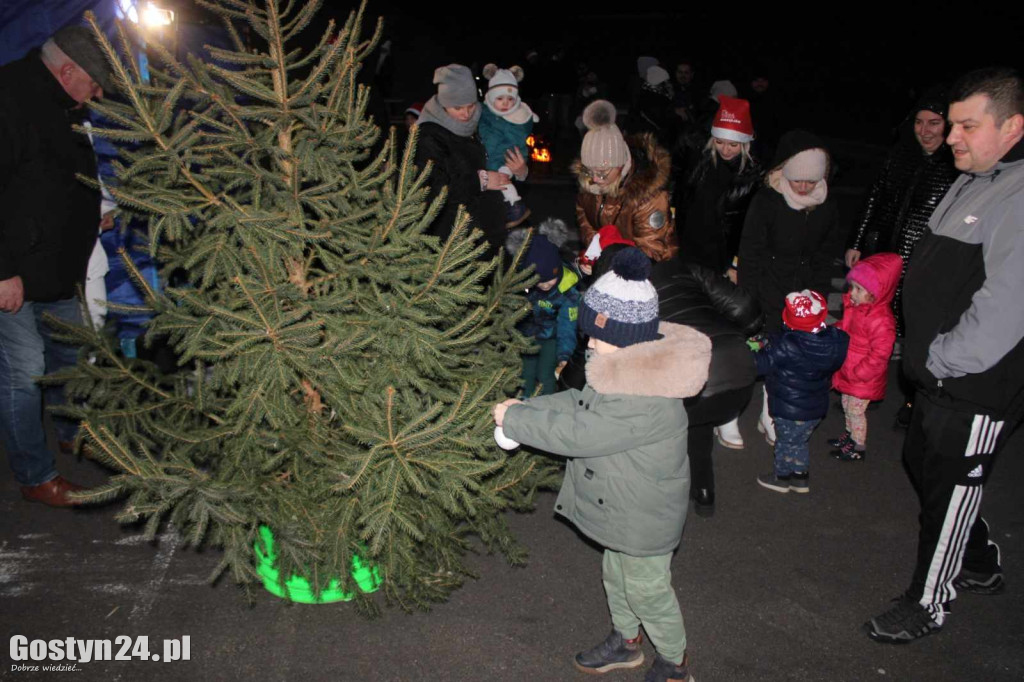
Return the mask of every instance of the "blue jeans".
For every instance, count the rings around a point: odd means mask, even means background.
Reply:
[[[17,313],[0,312],[0,434],[16,479],[22,486],[35,486],[49,481],[57,476],[54,457],[47,446],[43,423],[42,402],[44,392],[35,380],[40,376],[77,363],[78,347],[55,341],[52,329],[42,318],[45,313],[66,321],[81,324],[81,309],[78,299],[67,299],[48,303],[26,302]],[[59,441],[73,440],[77,430],[77,423],[55,417],[54,423]],[[64,402],[63,386],[45,388],[45,397],[47,405],[58,405]]]
[[[776,443],[775,448],[775,474],[781,477],[788,476],[794,473],[807,473],[809,468],[809,439],[816,426],[821,420],[798,421],[775,418]]]

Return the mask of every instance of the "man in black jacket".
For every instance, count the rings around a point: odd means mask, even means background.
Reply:
[[[96,177],[95,158],[87,136],[73,132],[72,125],[84,118],[83,102],[101,95],[110,85],[109,66],[90,32],[82,26],[62,28],[39,49],[0,69],[0,204],[5,208],[0,214],[0,435],[24,499],[54,506],[71,506],[68,493],[80,488],[57,474],[53,454],[47,448],[41,415],[41,392],[35,377],[77,362],[77,348],[53,340],[53,330],[43,321],[46,314],[71,322],[80,322],[81,314],[75,291],[85,278],[88,261],[96,241],[99,224],[100,194],[75,176]],[[75,424],[58,421],[58,439],[64,442],[74,439]],[[54,389],[46,402],[57,403],[63,400],[62,389]]]
[[[916,566],[908,589],[888,611],[865,623],[866,633],[877,642],[906,643],[942,629],[949,604],[962,591],[984,594],[999,593],[1004,584],[998,546],[989,540],[988,524],[978,515],[983,488],[997,456],[1024,415],[1024,309],[1019,302],[1024,279],[1024,85],[1021,75],[1007,69],[986,69],[966,74],[950,93],[948,141],[961,174],[932,214],[926,233],[917,246],[905,280],[906,341],[903,358],[905,372],[918,391],[904,448],[904,462],[920,498],[921,508]]]

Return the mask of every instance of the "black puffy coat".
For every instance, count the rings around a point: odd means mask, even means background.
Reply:
[[[481,191],[478,171],[486,168],[485,161],[486,153],[483,145],[476,136],[460,136],[433,122],[426,122],[418,126],[419,134],[415,158],[416,165],[422,170],[429,160],[434,165],[428,181],[430,189],[427,201],[432,201],[445,186],[449,189],[446,204],[431,225],[430,232],[444,240],[449,236],[454,225],[459,205],[464,205],[472,217],[474,225],[482,230],[494,250],[502,247],[505,235],[506,210],[502,195],[499,191]]]
[[[836,201],[830,194],[823,203],[809,209],[797,210],[790,207],[781,193],[766,185],[755,195],[747,212],[740,244],[738,276],[739,284],[757,299],[765,316],[765,328],[771,332],[781,329],[781,315],[786,294],[808,288],[826,294],[829,290],[832,263],[841,253],[845,238],[840,226]],[[779,168],[791,157],[806,149],[825,148],[815,135],[801,131],[793,131],[784,136],[780,143],[773,168]]]
[[[896,252],[903,258],[903,269],[892,303],[897,322],[897,335],[903,336],[902,282],[915,247],[927,231],[930,217],[958,175],[948,146],[944,144],[931,155],[925,154],[915,140],[898,144],[888,156],[868,195],[861,221],[851,235],[849,247],[863,252],[865,256],[875,252]]]
[[[687,402],[731,390],[743,388],[754,383],[756,374],[753,357],[745,340],[760,331],[763,321],[759,306],[755,300],[720,274],[695,264],[681,264],[675,260],[654,264],[651,280],[659,294],[659,319],[692,327],[708,336],[712,343],[712,355],[708,381],[701,392]],[[561,388],[581,388],[585,383],[585,343],[578,343],[573,357],[560,375]],[[605,250],[595,266],[591,281],[595,280],[609,268],[613,255],[624,245],[613,245]]]
[[[787,330],[779,334],[770,334],[767,346],[755,354],[758,374],[764,376],[771,417],[789,420],[803,421],[823,418],[827,414],[832,375],[842,366],[848,349],[849,335],[834,327],[828,327],[816,333]]]
[[[713,149],[701,155],[699,162],[690,174],[685,191],[676,203],[677,210],[686,210],[682,228],[679,232],[680,258],[712,269],[720,273],[728,269],[738,252],[744,219],[755,190],[762,179],[762,169],[756,162],[748,163],[740,171],[740,156],[728,161],[713,158],[718,154]]]
[[[656,267],[652,273],[652,281],[659,294],[659,316],[661,320],[690,326],[708,336],[712,342],[712,356],[707,383],[697,398],[705,397],[752,385],[756,378],[755,366],[746,340],[761,330],[764,320],[760,307],[755,299],[714,270],[687,262],[673,272],[666,266]]]

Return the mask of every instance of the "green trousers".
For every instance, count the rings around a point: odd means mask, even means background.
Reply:
[[[658,654],[677,665],[682,663],[686,649],[686,635],[680,607],[671,583],[670,565],[672,554],[643,557],[636,557],[605,549],[603,561],[603,581],[613,625],[627,640],[637,637],[641,623]]]
[[[528,397],[534,396],[535,386],[539,381],[541,385],[541,395],[548,395],[557,391],[556,378],[554,373],[557,365],[557,338],[538,341],[540,348],[537,354],[522,355],[523,363],[522,375],[523,387],[523,396]]]

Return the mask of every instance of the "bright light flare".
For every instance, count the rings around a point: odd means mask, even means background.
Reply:
[[[174,11],[160,8],[152,3],[147,3],[146,7],[141,14],[142,23],[148,27],[154,28],[172,25],[174,19]]]

